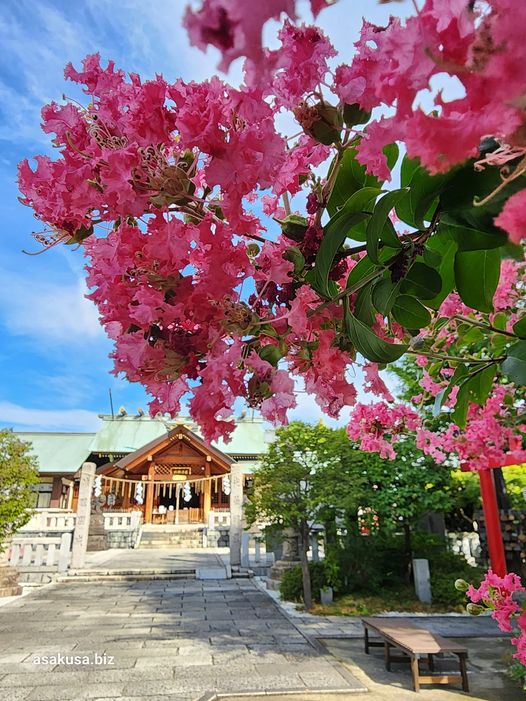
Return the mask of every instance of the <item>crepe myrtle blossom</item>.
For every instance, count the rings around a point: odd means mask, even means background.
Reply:
[[[512,408],[498,409],[512,391],[498,381],[487,406],[471,406],[464,445],[452,425],[440,436],[429,436],[412,408],[393,406],[391,394],[379,374],[383,359],[365,361],[349,338],[349,311],[364,300],[353,289],[331,298],[331,289],[344,290],[351,271],[364,259],[364,250],[339,250],[327,272],[328,287],[323,294],[312,282],[325,233],[325,212],[335,215],[331,201],[338,169],[351,146],[380,190],[391,176],[384,147],[398,141],[432,173],[443,173],[476,156],[480,171],[498,165],[504,184],[521,182],[526,166],[524,74],[526,5],[508,0],[469,3],[464,0],[426,0],[418,13],[403,22],[393,16],[384,28],[364,21],[352,61],[334,68],[335,48],[319,27],[298,24],[295,0],[265,0],[251,5],[233,0],[203,0],[187,10],[184,20],[192,43],[205,50],[210,44],[220,51],[223,71],[237,58],[245,58],[245,81],[238,89],[216,76],[200,83],[181,79],[170,82],[160,75],[147,81],[93,55],[65,69],[65,78],[82,87],[86,104],[53,102],[42,109],[42,127],[56,149],[55,157],[40,155],[19,165],[20,200],[31,208],[45,229],[34,236],[45,249],[60,243],[80,245],[86,258],[87,281],[102,324],[113,341],[114,372],[142,385],[153,397],[150,410],[177,414],[183,396],[208,440],[230,435],[233,404],[239,396],[273,422],[284,422],[295,404],[294,379],[301,377],[321,408],[332,418],[356,402],[355,366],[362,366],[367,389],[388,403],[358,407],[350,433],[365,448],[392,458],[397,435],[406,430],[418,430],[421,446],[437,456],[453,451],[474,455],[483,436],[492,438],[491,451],[519,450],[521,423],[511,423]],[[441,394],[448,375],[433,373],[436,358],[453,356],[461,316],[478,323],[503,327],[498,313],[506,315],[505,333],[519,317],[518,292],[524,272],[521,263],[505,262],[491,317],[480,317],[453,292],[415,339],[402,324],[374,312],[369,329],[383,343],[399,343],[428,362],[422,395]],[[518,190],[495,216],[495,224],[516,243],[521,240],[526,200]],[[419,97],[444,72],[461,85],[461,96],[449,102],[433,92],[423,109]],[[268,19],[282,21],[276,50],[264,48],[261,33]],[[287,111],[296,132],[284,135],[276,126],[277,114]],[[499,148],[484,156],[477,149],[486,136],[495,139]],[[314,16],[331,3],[326,0],[310,0]],[[401,260],[393,275],[399,282],[407,271],[407,261]],[[345,116],[349,107],[360,113],[358,127]],[[451,392],[444,405],[453,411],[459,395]],[[424,250],[417,241],[413,253]]]
[[[478,615],[490,609],[492,618],[496,621],[501,631],[508,633],[515,632],[515,636],[510,641],[517,648],[513,656],[526,667],[526,615],[520,603],[513,596],[517,594],[522,594],[525,590],[518,575],[513,573],[500,577],[490,569],[486,574],[480,586],[476,588],[460,579],[454,584],[460,591],[464,591],[471,603],[467,606],[467,611],[473,615]]]

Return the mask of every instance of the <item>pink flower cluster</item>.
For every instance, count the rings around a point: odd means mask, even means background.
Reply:
[[[417,433],[417,446],[441,464],[448,456],[455,455],[461,463],[468,464],[473,471],[500,464],[508,464],[511,457],[519,464],[526,462],[526,450],[522,450],[522,434],[526,428],[525,426],[515,424],[515,413],[512,402],[514,391],[513,386],[496,385],[486,403],[482,407],[472,402],[469,407],[466,426],[461,430],[452,422],[443,431],[431,431],[422,427]]]
[[[491,0],[481,15],[462,0],[426,0],[420,13],[403,24],[393,18],[385,29],[365,22],[352,65],[329,71],[335,49],[319,28],[295,24],[295,0],[265,0],[249,6],[236,0],[204,0],[200,9],[187,12],[185,22],[193,43],[204,49],[210,44],[221,50],[223,70],[239,57],[245,57],[245,84],[236,90],[216,77],[201,83],[165,80],[162,76],[143,82],[137,74],[126,75],[111,62],[102,67],[99,55],[87,56],[79,70],[68,64],[65,77],[83,86],[89,105],[51,103],[42,110],[43,131],[52,134],[58,157],[37,156],[33,167],[25,160],[18,166],[22,202],[30,206],[47,230],[36,237],[46,248],[61,241],[82,243],[86,255],[90,295],[114,344],[114,371],[142,384],[153,396],[152,411],[177,413],[183,396],[208,439],[226,436],[234,429],[230,417],[235,399],[240,396],[270,420],[283,423],[295,403],[294,380],[299,375],[324,411],[333,418],[357,400],[354,382],[348,379],[348,367],[356,363],[356,353],[342,337],[342,305],[324,303],[307,281],[322,239],[321,215],[327,203],[326,182],[314,172],[339,152],[338,140],[364,134],[330,121],[345,102],[359,103],[365,110],[388,104],[394,115],[369,122],[358,151],[369,172],[389,178],[382,147],[399,140],[432,171],[442,171],[474,154],[482,136],[493,135],[505,142],[510,153],[520,152],[525,88],[522,72],[515,70],[525,56],[526,8],[519,8],[509,0]],[[392,443],[403,430],[417,430],[416,414],[406,407],[356,409],[351,432],[367,448],[393,458]],[[484,435],[493,441],[495,452],[517,448],[514,430],[504,429],[499,443],[496,434],[507,418],[491,403],[489,409],[473,407],[465,445],[447,431],[441,447],[474,456]],[[300,236],[270,233],[261,211],[281,219],[288,213],[290,199],[306,185],[310,189],[304,231]],[[429,114],[417,107],[419,94],[439,72],[446,72],[462,83],[465,96],[447,103],[438,95]],[[521,275],[508,263],[496,299],[496,310],[513,311]],[[517,242],[522,236],[521,212],[526,204],[518,195],[510,199],[497,221]],[[368,389],[390,402],[392,398],[374,363],[361,363]],[[262,46],[262,30],[267,20],[287,18],[279,33],[281,46],[272,52]],[[288,139],[275,126],[280,111],[291,110],[302,128],[301,136]],[[356,261],[344,257],[329,272],[330,281],[342,284]],[[405,330],[395,323],[389,329],[379,314],[374,330],[381,338],[405,337]],[[449,316],[470,311],[453,295],[445,301],[441,313]],[[454,342],[454,328],[446,327],[438,335],[445,348]],[[437,455],[440,447],[422,431],[419,440]],[[333,144],[317,135],[316,128],[336,130]],[[331,2],[310,0],[314,15]]]
[[[518,635],[510,640],[517,650],[513,656],[526,666],[526,614],[521,606],[513,597],[515,593],[521,593],[525,591],[519,576],[513,573],[500,577],[493,573],[491,568],[486,574],[480,586],[475,589],[471,584],[465,593],[473,604],[482,605],[492,611],[492,617],[496,620],[499,627],[503,632],[513,632],[515,623],[518,629]]]
[[[396,456],[393,446],[401,435],[410,431],[415,431],[420,427],[421,421],[419,415],[409,407],[402,404],[390,406],[385,403],[380,402],[371,404],[357,404],[352,412],[347,430],[350,440],[360,440],[360,448],[365,451],[372,452],[378,452],[382,458],[393,460]]]

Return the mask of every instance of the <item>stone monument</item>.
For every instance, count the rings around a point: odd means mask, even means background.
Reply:
[[[104,516],[101,509],[101,499],[105,498],[101,496],[93,496],[91,502],[91,510],[88,533],[87,546],[87,552],[106,550],[107,548],[106,534],[104,524]]]
[[[269,578],[267,580],[267,587],[272,590],[278,590],[282,578],[284,573],[296,566],[300,563],[298,535],[294,528],[287,528],[282,531],[283,543],[282,558],[277,560],[270,570]]]

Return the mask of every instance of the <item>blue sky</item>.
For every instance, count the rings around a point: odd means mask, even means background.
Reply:
[[[35,258],[22,254],[22,249],[36,250],[30,233],[41,228],[29,209],[17,202],[16,165],[20,159],[51,151],[47,136],[39,130],[41,106],[65,93],[72,98],[80,94],[63,79],[63,69],[68,60],[77,66],[85,55],[98,51],[104,59],[112,58],[123,69],[140,73],[145,78],[161,72],[167,79],[203,80],[213,74],[219,58],[213,50],[206,55],[190,46],[181,25],[184,0],[120,0],[80,0],[76,3],[64,0],[2,0],[0,7],[0,201],[1,220],[0,269],[0,317],[2,381],[0,387],[0,425],[22,430],[92,430],[98,427],[97,414],[109,412],[108,388],[112,390],[116,410],[122,405],[132,414],[139,407],[146,409],[148,399],[141,387],[111,376],[108,355],[112,347],[99,325],[95,308],[85,297],[81,254],[61,246]],[[402,17],[412,11],[411,1],[378,6],[373,0],[342,0],[318,18],[340,53],[340,61],[348,60],[363,16],[384,25],[391,11]],[[294,418],[313,419],[320,415],[312,398],[300,393]],[[237,61],[229,75],[234,82],[239,81],[240,67]],[[270,43],[277,25],[270,23],[265,30]],[[302,7],[307,21],[311,20],[305,3]]]

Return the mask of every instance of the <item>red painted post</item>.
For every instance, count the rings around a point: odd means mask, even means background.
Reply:
[[[494,573],[501,577],[505,576],[507,572],[500,518],[496,495],[493,471],[490,469],[484,469],[479,471],[480,485],[487,538],[489,557],[492,569]]]

